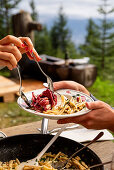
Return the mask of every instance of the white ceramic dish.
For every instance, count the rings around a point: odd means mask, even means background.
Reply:
[[[52,115],[41,113],[37,111],[29,109],[28,109],[26,104],[22,98],[20,96],[17,101],[17,102],[21,108],[25,110],[26,111],[39,116],[50,119],[55,119],[55,120],[71,117],[73,117],[85,114],[89,112],[91,110],[89,110],[86,108],[85,108],[78,112],[72,114],[60,115]],[[61,89],[56,91],[60,94],[62,94],[69,98],[72,96],[74,96],[79,95],[84,96],[86,97],[86,101],[89,102],[93,101],[93,99],[89,96],[81,92],[69,89]],[[36,93],[34,94],[36,95],[40,94],[45,90],[47,89],[39,89],[37,90],[36,90],[25,93],[27,98],[28,98],[29,101],[31,101],[32,97],[32,92]],[[60,101],[59,101],[57,105],[61,104],[60,103]],[[57,96],[59,98],[60,98],[58,94]]]

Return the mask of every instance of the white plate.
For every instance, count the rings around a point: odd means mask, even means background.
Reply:
[[[73,117],[85,114],[89,112],[90,110],[86,108],[85,108],[78,112],[72,114],[60,115],[52,115],[41,113],[37,111],[29,109],[27,109],[27,106],[23,99],[20,96],[17,101],[17,103],[18,103],[20,107],[26,111],[39,116],[50,119],[55,119],[55,120],[71,117]],[[81,96],[85,96],[86,98],[86,102],[91,102],[94,100],[91,97],[81,92],[69,89],[59,89],[61,90],[57,90],[57,92],[64,95],[69,98],[72,96],[81,95]],[[25,93],[27,98],[31,101],[32,97],[32,92],[36,93],[34,94],[36,95],[40,94],[45,90],[47,89],[39,89],[37,90],[36,90]],[[58,105],[61,103],[59,102],[60,103],[56,105]],[[58,95],[57,96],[58,98]]]

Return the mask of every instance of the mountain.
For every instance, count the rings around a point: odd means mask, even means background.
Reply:
[[[76,46],[80,46],[78,45],[81,44],[84,42],[85,38],[87,31],[86,33],[86,28],[88,23],[88,19],[79,19],[67,18],[67,26],[71,32],[72,34],[72,39]],[[41,23],[46,25],[48,29],[49,30],[50,30],[54,22],[54,20],[55,22],[57,18],[55,18],[51,16],[51,17],[48,16],[44,17],[46,16],[42,17],[44,16],[40,17],[41,21],[40,21]],[[99,24],[99,21],[101,20],[97,19],[93,19],[96,24]],[[110,21],[112,21],[111,19]]]
[[[67,20],[67,26],[71,32],[73,42],[77,45],[75,46],[77,46],[82,43],[83,43],[85,38],[86,32],[86,28],[88,21],[87,19],[73,19],[71,18]],[[51,17],[47,17],[46,15],[46,21],[45,18],[41,18],[40,16],[40,22],[45,25],[47,26],[48,30],[50,30],[53,24],[56,19],[57,18]]]

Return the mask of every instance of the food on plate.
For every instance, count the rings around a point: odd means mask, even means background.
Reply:
[[[67,160],[68,159],[68,155],[64,154],[65,153],[60,152],[57,154],[52,154],[51,152],[49,153],[45,153],[42,157],[38,163],[39,165],[38,166],[34,166],[26,165],[23,167],[23,170],[57,170],[52,167],[52,163],[55,163],[61,161],[63,162]],[[67,163],[66,168],[68,169],[83,170],[87,169],[90,170],[87,165],[83,162],[79,156],[77,156],[73,158]],[[20,163],[18,159],[15,160],[17,161],[13,160],[12,160],[8,162],[3,163],[1,162],[0,170],[6,170],[15,169],[15,170],[18,169],[18,166]],[[5,168],[3,169],[3,166],[7,168]],[[13,162],[13,164],[10,163]],[[15,164],[16,161],[16,166]]]
[[[32,109],[33,109],[37,111],[45,114],[56,115],[62,115],[75,113],[82,110],[82,109],[86,108],[86,106],[85,101],[86,103],[86,98],[85,96],[81,96],[78,94],[75,96],[70,97],[70,99],[66,97],[63,95],[61,95],[61,100],[60,97],[58,101],[57,97],[58,96],[51,91],[52,90],[46,89],[46,90],[41,93],[42,94],[37,95],[36,96],[34,92],[32,92],[32,99],[31,103]],[[61,103],[58,105],[56,104]]]
[[[33,91],[32,94],[32,101],[31,105],[34,109],[35,110],[40,111],[38,112],[48,111],[46,110],[51,110],[57,103],[57,96],[54,94],[53,93],[51,90],[47,89],[46,90],[41,93],[41,94],[36,96]]]
[[[65,96],[63,95],[61,95],[61,105],[54,107],[50,110],[45,111],[42,113],[49,114],[62,115],[75,113],[82,110],[82,109],[86,108],[86,103],[85,105],[86,100],[85,96],[72,96],[71,99],[65,98]]]

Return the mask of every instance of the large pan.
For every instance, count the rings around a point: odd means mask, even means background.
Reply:
[[[25,134],[23,135],[19,135],[3,138],[5,139],[0,140],[0,161],[7,161],[18,158],[21,162],[24,161],[26,161],[36,156],[44,147],[51,139],[53,136],[53,135],[35,134]],[[50,151],[53,153],[57,153],[60,151],[64,153],[69,155],[69,156],[73,153],[78,149],[83,147],[83,145],[79,143],[69,139],[63,137],[59,137],[49,149],[47,152]],[[91,149],[87,148],[83,150],[78,154],[84,162],[88,165],[92,165],[96,164],[101,163],[101,161],[100,159]],[[94,168],[92,169],[94,170],[104,170],[103,166],[100,167]]]

